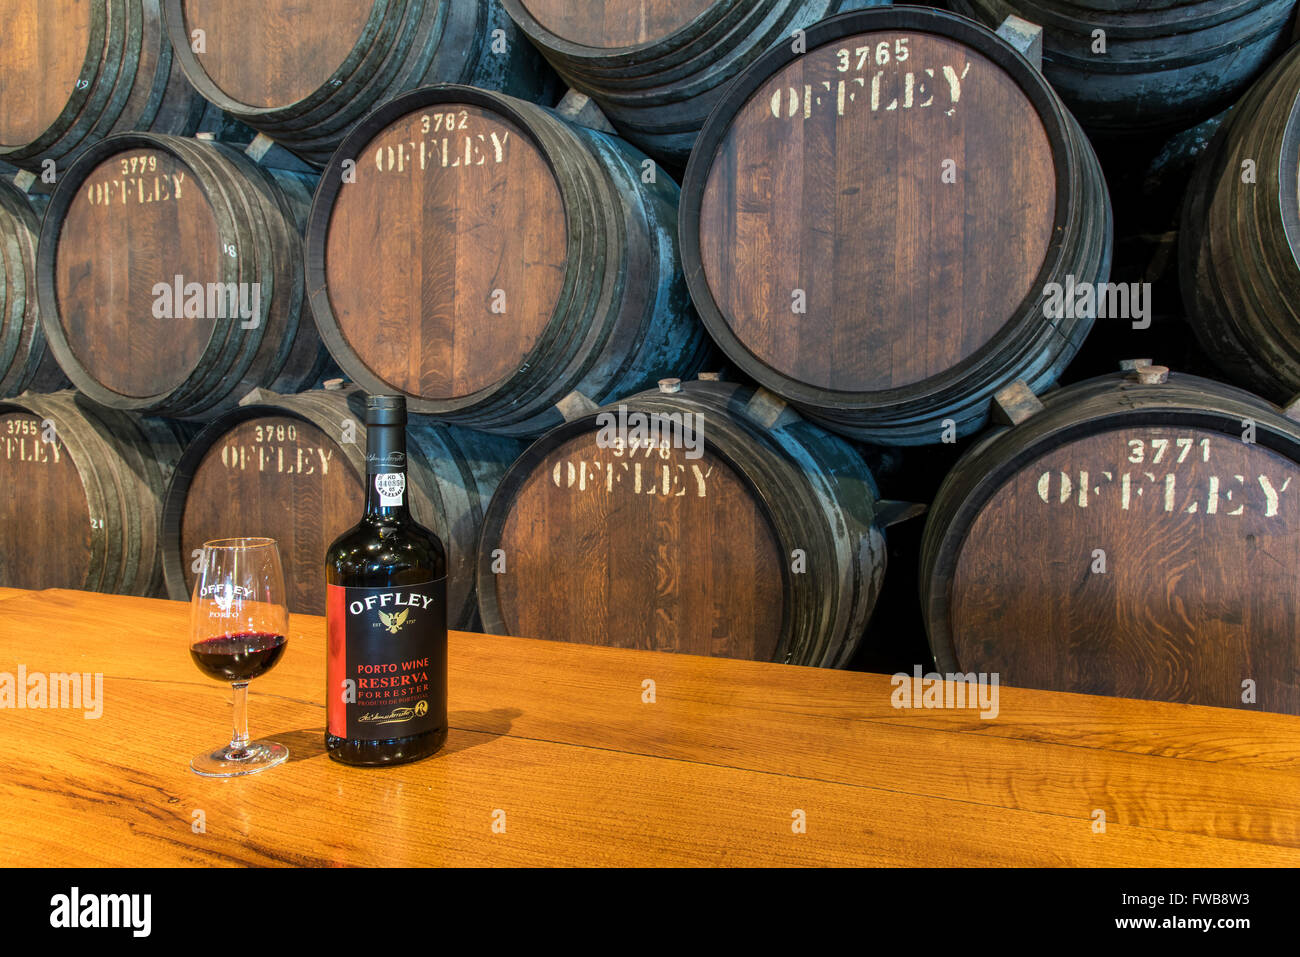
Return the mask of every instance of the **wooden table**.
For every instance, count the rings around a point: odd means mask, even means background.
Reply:
[[[103,715],[94,721],[73,710],[0,710],[0,864],[95,865],[375,864],[542,865],[872,865],[1300,865],[1300,717],[1001,688],[999,718],[982,721],[974,711],[894,710],[887,676],[453,633],[450,653],[451,735],[440,756],[396,769],[353,769],[330,762],[323,750],[324,623],[319,617],[294,617],[287,652],[279,667],[250,686],[251,731],[287,743],[290,762],[249,778],[210,780],[191,773],[188,758],[229,738],[230,690],[199,675],[187,654],[187,604],[53,590],[0,599],[0,671],[103,672]],[[655,702],[642,702],[644,681],[654,681]],[[1105,833],[1093,830],[1096,810],[1105,812]],[[806,816],[806,833],[794,833],[797,810]]]

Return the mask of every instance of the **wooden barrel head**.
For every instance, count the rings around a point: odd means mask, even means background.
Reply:
[[[72,97],[86,60],[97,5],[86,0],[0,0],[0,76],[0,147],[17,147],[35,140],[56,121]]]
[[[1254,679],[1270,710],[1294,710],[1300,611],[1295,572],[1300,566],[1300,466],[1285,456],[1221,433],[1192,428],[1143,427],[1101,432],[1050,451],[1019,470],[982,508],[962,543],[951,587],[952,634],[960,670],[998,672],[1005,684],[1241,707],[1242,681]]]
[[[334,203],[326,238],[325,269],[331,307],[347,345],[379,379],[414,396],[436,400],[462,397],[493,385],[515,372],[551,317],[564,284],[568,233],[560,189],[537,145],[513,121],[480,107],[445,102],[405,116],[379,132],[357,156],[357,181],[343,186]]]
[[[362,0],[245,0],[184,0],[183,7],[188,35],[199,29],[204,32],[204,51],[195,55],[211,81],[232,100],[251,107],[266,109],[292,105],[324,86],[346,60],[361,38],[375,6]]]
[[[77,467],[61,441],[43,442],[41,418],[25,411],[0,411],[0,485],[5,499],[0,511],[0,586],[35,589],[54,587],[84,588],[91,563],[91,522],[86,491]]]
[[[983,346],[1013,317],[1044,265],[1056,214],[1056,183],[1052,144],[1034,105],[1011,77],[991,59],[955,40],[915,30],[860,33],[813,49],[772,76],[741,106],[717,148],[704,182],[699,225],[700,254],[710,292],[727,323],[759,361],[791,379],[820,388],[866,393],[905,387],[949,370]]]
[[[662,39],[685,26],[712,6],[717,0],[609,0],[601,4],[576,4],[569,0],[522,0],[523,6],[545,29],[571,43],[602,49],[632,47]]]
[[[556,640],[771,661],[782,633],[783,595],[781,548],[767,518],[746,482],[727,463],[707,449],[701,458],[688,459],[683,448],[600,448],[594,431],[570,438],[548,452],[517,489],[507,491],[509,507],[498,539],[482,547],[504,550],[506,573],[490,577],[508,633]]]
[[[206,541],[223,537],[264,536],[278,540],[292,612],[323,614],[325,591],[323,557],[331,541],[354,524],[364,505],[363,485],[336,441],[316,426],[295,417],[269,415],[243,421],[228,431],[207,451],[193,474],[185,500],[180,537],[187,588],[194,586],[190,555]]]
[[[154,288],[160,283],[174,287],[177,275],[186,283],[214,283],[223,280],[222,242],[214,212],[188,165],[166,152],[152,149],[134,149],[114,155],[98,165],[82,182],[60,226],[55,264],[55,280],[59,320],[72,353],[97,381],[116,393],[143,398],[180,386],[199,363],[218,319],[191,317],[158,318],[154,313],[160,297]]]

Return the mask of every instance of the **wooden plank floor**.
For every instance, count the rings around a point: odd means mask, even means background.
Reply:
[[[455,633],[450,640],[451,735],[440,756],[398,769],[353,769],[331,762],[323,752],[324,622],[295,615],[285,658],[250,687],[251,732],[287,743],[290,762],[248,779],[204,780],[187,769],[190,756],[229,737],[230,690],[198,673],[188,656],[187,604],[54,590],[0,600],[0,671],[103,673],[102,717],[87,720],[79,710],[0,709],[0,865],[503,864],[1289,865],[1300,865],[1300,717],[1002,688],[997,719],[983,721],[975,711],[895,710],[886,676]],[[791,828],[797,810],[807,818],[806,834]],[[642,702],[646,680],[654,681],[655,703]],[[1094,830],[1097,811],[1105,813],[1105,833]]]

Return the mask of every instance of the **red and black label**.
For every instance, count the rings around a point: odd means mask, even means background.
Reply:
[[[353,740],[382,740],[407,737],[444,727],[447,720],[447,676],[446,578],[414,586],[367,588],[329,585],[327,600],[327,726],[329,734]]]

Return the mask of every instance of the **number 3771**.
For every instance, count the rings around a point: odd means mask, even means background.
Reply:
[[[1136,464],[1149,462],[1156,465],[1166,461],[1181,463],[1187,460],[1195,448],[1199,448],[1199,453],[1202,460],[1208,462],[1210,455],[1210,438],[1203,438],[1198,441],[1190,436],[1175,439],[1166,438],[1136,439],[1128,440],[1128,462]]]

